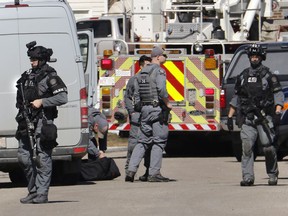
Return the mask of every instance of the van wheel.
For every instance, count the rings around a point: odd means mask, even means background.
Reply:
[[[27,183],[27,181],[23,171],[21,168],[17,168],[14,170],[9,172],[9,177],[12,183],[15,184],[26,185]]]

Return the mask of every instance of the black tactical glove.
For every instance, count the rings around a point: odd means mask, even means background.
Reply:
[[[233,124],[233,118],[232,117],[228,117],[227,122],[227,126],[229,131],[233,131],[233,127],[234,129]]]
[[[278,127],[279,126],[281,122],[281,118],[282,114],[280,113],[275,113],[273,117],[273,123],[274,127]]]

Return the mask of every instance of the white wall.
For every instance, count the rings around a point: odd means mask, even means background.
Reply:
[[[67,0],[72,8],[73,11],[76,19],[87,17],[97,17],[104,13],[108,13],[108,0]]]

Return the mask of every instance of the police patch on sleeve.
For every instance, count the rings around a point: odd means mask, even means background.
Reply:
[[[271,80],[273,83],[278,82],[278,80],[276,76],[272,76]]]
[[[51,80],[49,81],[51,86],[54,86],[57,82],[58,81],[54,78],[51,78],[53,79],[49,79]]]
[[[49,87],[54,95],[59,93],[62,92],[67,92],[67,88],[63,81],[62,80],[59,76],[53,76],[52,78],[51,76],[48,83]]]

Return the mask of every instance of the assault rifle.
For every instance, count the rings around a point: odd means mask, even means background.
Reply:
[[[265,137],[264,139],[263,134],[261,137],[261,134],[259,130],[258,125],[261,125],[265,134],[266,134],[269,143],[266,144],[269,145],[273,143],[275,135],[273,128],[270,128],[269,123],[269,122],[266,117],[265,113],[264,113],[258,108],[253,104],[254,105],[249,106],[249,111],[254,113],[254,114],[257,118],[256,120],[255,118],[255,123],[257,126],[258,131],[259,133],[259,137],[261,141],[262,142],[264,142]],[[263,144],[265,145],[265,143],[262,143]]]
[[[20,87],[22,96],[23,104],[23,110],[22,112],[25,119],[27,128],[27,132],[29,139],[30,145],[33,153],[34,145],[34,132],[35,128],[34,125],[29,118],[29,109],[27,105],[27,102],[24,95],[23,85],[24,84],[20,83]]]

